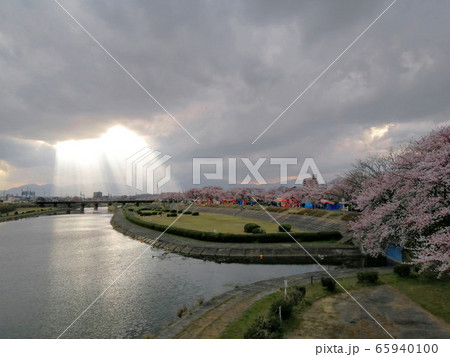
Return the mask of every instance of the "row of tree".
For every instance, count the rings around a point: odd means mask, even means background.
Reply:
[[[376,256],[384,253],[389,244],[394,244],[410,251],[412,260],[423,268],[431,268],[442,274],[450,272],[450,126],[446,126],[389,154],[360,162],[357,167],[343,178],[340,188],[349,194],[349,198],[361,211],[360,217],[349,225],[355,237],[369,254]]]
[[[208,186],[201,188],[194,188],[182,193],[170,192],[164,193],[159,196],[161,200],[181,202],[182,201],[191,201],[197,198],[199,201],[240,200],[244,200],[248,202],[254,202],[255,200],[262,204],[269,204],[276,203],[279,199],[288,200],[294,200],[300,202],[308,202],[316,204],[320,203],[321,199],[339,201],[345,197],[334,194],[336,190],[334,184],[329,187],[323,186],[310,186],[303,186],[290,188],[283,186],[266,189],[259,187],[235,187],[228,190],[218,186]]]

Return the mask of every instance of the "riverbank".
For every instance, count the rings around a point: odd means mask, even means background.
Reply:
[[[344,292],[329,293],[320,285],[320,278],[328,275],[322,271],[282,278],[267,280],[237,288],[218,296],[190,311],[155,335],[142,337],[150,338],[242,338],[250,325],[257,317],[265,315],[273,302],[283,296],[284,281],[287,280],[289,286],[306,286],[306,295],[304,303],[294,309],[293,317],[286,327],[284,338],[389,338],[388,334],[374,321]],[[380,283],[373,286],[358,285],[355,275],[358,271],[369,269],[345,269],[334,267],[327,269],[395,338],[450,338],[448,316],[442,307],[446,303],[438,300],[448,293],[448,289],[438,282],[425,282],[412,279],[403,279],[395,276],[390,268],[369,268],[380,273]],[[442,308],[437,310],[424,301],[433,300]],[[411,291],[418,288],[427,292],[419,297]]]
[[[0,219],[0,223],[5,222],[18,220],[22,219],[31,218],[42,216],[60,215],[72,213],[80,213],[79,210],[70,210],[66,208],[61,208],[59,209],[54,209],[41,211],[37,211],[28,213],[18,214],[17,215],[13,214],[6,216],[1,216]]]
[[[182,237],[150,230],[131,223],[125,218],[123,209],[116,209],[110,223],[114,229],[132,238],[148,244],[153,244],[155,247],[189,257],[217,262],[234,263],[278,264],[315,264],[314,260],[300,247],[295,243],[223,243],[203,241]],[[359,249],[351,245],[339,243],[332,244],[320,243],[303,243],[304,248],[313,256],[323,264],[354,266],[360,266],[364,259]]]
[[[284,287],[284,281],[287,280],[289,286],[310,284],[313,281],[318,281],[323,277],[328,276],[323,270],[318,272],[308,273],[261,281],[241,287],[237,287],[206,302],[191,311],[183,317],[178,319],[161,331],[155,336],[142,336],[145,338],[220,338],[227,328],[232,324],[251,306],[265,297],[278,291]],[[328,271],[337,278],[355,275],[360,269],[348,269],[340,267],[327,267]],[[391,268],[371,268],[381,273],[391,272]]]

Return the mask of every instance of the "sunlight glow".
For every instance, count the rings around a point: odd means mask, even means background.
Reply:
[[[389,130],[393,125],[394,124],[387,124],[381,127],[371,127],[369,133],[370,138],[373,140],[378,139],[384,136]]]
[[[101,190],[100,184],[107,183],[114,183],[125,184],[125,167],[126,159],[133,154],[147,145],[144,139],[135,133],[121,126],[114,126],[97,138],[80,140],[71,140],[59,142],[55,145],[56,153],[56,166],[54,183],[58,186],[79,186],[84,188],[88,185],[92,185],[91,190]]]

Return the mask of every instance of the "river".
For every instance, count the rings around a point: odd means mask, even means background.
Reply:
[[[97,212],[89,209],[83,214],[38,217],[10,222],[0,223],[0,338],[56,338],[149,246],[131,239],[112,229],[109,223],[111,216],[104,207]],[[154,333],[177,318],[176,313],[181,306],[196,306],[200,299],[207,300],[234,287],[262,280],[318,270],[316,265],[259,265],[221,264],[183,257],[175,254],[165,254],[160,250],[152,248],[148,250],[64,334],[62,338],[136,338],[147,332]]]

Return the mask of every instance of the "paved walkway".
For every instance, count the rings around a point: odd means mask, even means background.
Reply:
[[[202,241],[164,233],[153,246],[190,257],[221,262],[272,264],[313,264],[314,262],[308,254],[296,243],[225,243]],[[349,266],[360,266],[362,257],[360,250],[354,246],[345,244],[301,243],[307,251],[323,264],[345,264]],[[117,230],[135,239],[151,244],[160,236],[161,232],[153,231],[136,225],[126,220],[122,209],[117,209],[111,221],[112,226]]]
[[[352,296],[366,308],[379,322],[386,330],[396,338],[450,338],[450,326],[427,311],[394,288],[388,285],[382,285],[375,287],[369,287],[352,292]],[[342,293],[324,298],[316,302],[301,315],[300,328],[288,334],[286,338],[325,338],[329,339],[340,338],[388,338],[387,334],[363,311],[355,307],[354,301],[346,294]]]

